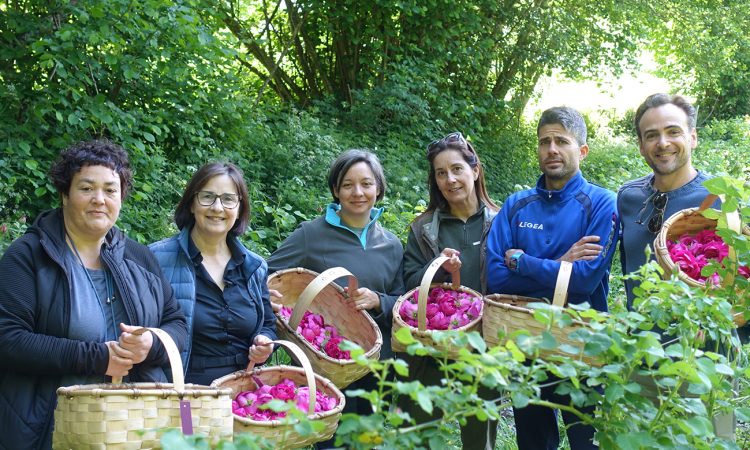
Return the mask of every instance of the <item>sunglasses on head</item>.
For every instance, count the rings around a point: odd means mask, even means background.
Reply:
[[[647,223],[647,229],[652,233],[657,233],[661,228],[663,224],[665,211],[668,199],[667,194],[663,192],[657,192],[651,196],[652,214]],[[635,222],[640,225],[644,225],[644,219],[643,215],[646,210],[648,203],[648,199],[644,204],[644,205],[639,214],[639,219]]]
[[[439,147],[443,147],[455,143],[462,142],[467,143],[461,132],[454,132],[444,137],[444,138],[432,141],[426,148],[427,154],[431,153],[434,150]]]

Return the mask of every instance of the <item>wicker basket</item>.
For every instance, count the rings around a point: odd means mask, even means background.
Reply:
[[[314,373],[309,360],[299,346],[290,341],[278,340],[273,342],[285,346],[301,364],[302,368],[283,365],[274,367],[254,368],[251,362],[246,371],[239,371],[212,381],[211,387],[231,389],[233,399],[239,393],[258,389],[259,383],[276,385],[284,379],[289,379],[298,385],[306,385],[310,389],[308,416],[311,420],[321,421],[325,426],[322,431],[304,436],[294,431],[294,425],[279,420],[265,421],[258,421],[236,415],[234,415],[234,433],[250,433],[272,441],[275,449],[286,449],[304,447],[331,438],[335,432],[345,403],[344,395],[332,382]],[[337,399],[337,406],[331,410],[318,413],[314,412],[315,397],[317,392],[322,392]]]
[[[698,208],[683,209],[674,214],[664,222],[654,241],[654,248],[656,260],[664,270],[663,277],[667,280],[674,272],[679,279],[692,287],[705,287],[705,281],[697,280],[689,276],[676,265],[670,256],[667,245],[667,241],[675,241],[685,234],[696,234],[701,231],[717,229],[717,220],[707,218],[702,213],[712,205],[718,199],[716,195],[710,194]],[[750,236],[750,229],[746,226],[742,228],[738,212],[734,211],[727,214],[727,226],[737,234],[741,230],[744,235]],[[742,313],[735,313],[732,318],[737,326],[743,326],[747,322]],[[731,285],[734,281],[735,273],[728,273],[722,281],[722,285]],[[729,245],[728,261],[736,261],[736,251]]]
[[[485,297],[485,308],[483,322],[483,337],[488,346],[493,346],[500,343],[498,332],[502,330],[505,336],[517,330],[525,330],[536,337],[546,331],[550,332],[558,342],[558,349],[541,352],[542,356],[556,354],[579,359],[593,366],[601,366],[602,362],[596,358],[583,354],[584,343],[570,338],[569,334],[587,324],[582,321],[574,320],[572,324],[564,327],[554,326],[550,327],[536,320],[533,315],[533,310],[528,307],[528,303],[543,302],[541,299],[514,295],[498,294],[493,294]],[[553,305],[563,308],[567,302],[567,293],[573,264],[564,260],[560,266],[553,298]],[[567,353],[559,348],[562,343],[580,350],[575,354]]]
[[[193,432],[209,436],[215,441],[222,438],[231,439],[232,433],[231,390],[189,384],[185,385],[181,360],[176,346],[169,335],[162,330],[153,328],[141,328],[136,333],[150,331],[162,341],[168,354],[175,384],[159,383],[137,383],[119,384],[120,379],[113,379],[113,384],[76,385],[58,388],[57,393],[58,401],[54,416],[53,449],[147,449],[160,447],[159,434],[169,428],[178,428],[189,434],[191,423]],[[181,422],[184,414],[186,418],[192,416],[192,421]],[[181,412],[181,407],[190,413]]]
[[[317,349],[296,331],[305,311],[309,311],[322,315],[326,322],[335,326],[344,338],[357,344],[364,349],[366,358],[378,360],[383,340],[379,327],[367,312],[358,310],[347,300],[343,289],[332,281],[338,278],[349,276],[349,290],[357,290],[357,280],[348,270],[339,267],[326,270],[319,275],[315,272],[302,268],[296,268],[278,271],[271,275],[268,280],[268,287],[278,291],[284,296],[278,301],[285,306],[294,308],[289,323],[277,313],[276,327],[279,338],[294,342],[300,346],[309,359],[316,373],[329,379],[338,387],[342,389],[367,374],[369,370],[366,366],[360,365],[353,360],[334,359]]]
[[[403,352],[407,349],[395,337],[396,332],[403,327],[409,328],[414,339],[422,343],[447,352],[449,358],[457,359],[460,348],[454,347],[445,347],[434,340],[432,335],[438,330],[427,330],[426,325],[426,306],[429,293],[432,288],[439,287],[448,290],[463,292],[481,299],[482,295],[476,291],[460,285],[460,272],[455,272],[452,276],[452,283],[432,283],[434,276],[443,263],[451,258],[444,256],[437,256],[430,264],[424,274],[419,287],[411,290],[399,297],[393,308],[393,323],[391,341],[393,350],[397,352]],[[418,327],[414,328],[404,321],[399,312],[402,304],[410,298],[418,290],[418,308],[417,313]],[[442,330],[439,332],[452,331],[481,331],[482,312],[478,317],[462,327],[449,330]]]

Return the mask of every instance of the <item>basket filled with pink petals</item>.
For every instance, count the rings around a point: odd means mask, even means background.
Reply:
[[[716,232],[718,221],[704,216],[703,212],[717,199],[716,195],[709,195],[700,207],[680,210],[665,221],[654,242],[655,256],[659,264],[664,270],[664,278],[670,278],[674,272],[678,279],[693,287],[732,285],[736,276],[750,277],[750,266],[737,264],[736,273],[728,273],[722,280],[717,273],[706,275],[702,275],[702,268],[712,262],[724,265],[726,261],[736,262],[736,251],[724,242]],[[742,228],[738,212],[734,211],[727,214],[727,225],[730,230],[750,237],[750,229],[746,226]],[[742,314],[734,314],[734,321],[739,327],[746,322]]]
[[[354,304],[348,301],[344,289],[333,282],[339,278],[348,277],[348,286],[351,291],[357,289],[357,280],[350,272],[343,268],[338,267],[327,270],[320,274],[303,268],[296,268],[279,271],[269,276],[268,287],[281,293],[283,297],[277,300],[282,306],[282,310],[276,313],[276,323],[277,333],[280,338],[294,342],[301,347],[309,359],[316,373],[330,379],[338,388],[343,388],[367,374],[369,370],[366,366],[358,364],[350,358],[349,352],[341,349],[340,344],[345,341],[350,341],[362,347],[367,358],[377,360],[382,346],[382,336],[376,323],[366,311],[357,310]]]
[[[423,276],[420,286],[407,292],[396,301],[393,310],[392,345],[393,351],[402,352],[406,350],[405,346],[395,338],[396,332],[402,328],[408,328],[415,339],[424,344],[446,351],[450,357],[456,358],[461,348],[444,348],[442,344],[435,341],[433,333],[449,330],[469,332],[480,331],[483,311],[482,295],[478,292],[460,285],[460,272],[452,273],[452,283],[432,283],[434,276],[443,263],[450,258],[441,255],[431,262]]]
[[[231,389],[234,424],[234,434],[247,433],[262,437],[271,442],[276,449],[288,449],[304,447],[331,438],[335,432],[345,403],[345,398],[339,389],[329,380],[314,373],[309,360],[299,346],[290,341],[278,340],[273,343],[285,347],[303,367],[295,367],[286,365],[257,368],[251,363],[246,370],[236,372],[214,380],[210,386],[217,388]],[[291,417],[287,418],[287,411],[274,411],[265,405],[274,400],[293,402],[299,410],[311,420],[324,424],[322,429],[305,435],[300,434],[295,428],[297,421]]]

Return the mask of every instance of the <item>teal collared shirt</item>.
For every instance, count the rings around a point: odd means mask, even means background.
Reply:
[[[341,205],[336,203],[331,203],[327,205],[325,218],[326,222],[333,226],[345,229],[357,235],[363,248],[366,248],[367,240],[367,234],[368,230],[374,222],[376,222],[383,212],[383,208],[372,208],[370,212],[370,221],[362,230],[359,234],[356,229],[351,228],[342,222],[340,216],[336,213],[341,209]]]

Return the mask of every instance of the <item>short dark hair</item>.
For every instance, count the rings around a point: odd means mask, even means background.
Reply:
[[[339,155],[333,162],[330,167],[328,175],[328,186],[335,203],[339,203],[340,201],[335,192],[342,182],[346,174],[353,165],[362,162],[366,163],[370,168],[373,173],[378,189],[378,194],[375,201],[382,201],[386,188],[386,182],[383,168],[377,156],[373,153],[369,151],[361,149],[350,149]]]
[[[221,175],[226,175],[230,177],[236,186],[239,198],[239,209],[238,216],[230,232],[236,235],[241,235],[246,231],[249,219],[250,204],[247,187],[242,170],[233,164],[224,162],[215,162],[206,164],[196,171],[189,181],[181,198],[176,208],[174,220],[177,226],[180,230],[193,225],[195,221],[194,215],[191,211],[192,201],[196,194],[208,183],[211,178]]]
[[[128,154],[124,148],[106,139],[98,139],[75,143],[62,151],[49,170],[50,179],[60,195],[68,195],[73,178],[84,166],[102,166],[112,169],[118,174],[120,179],[121,199],[125,199],[132,185],[132,173],[130,169]]]
[[[472,168],[478,167],[478,176],[474,183],[474,187],[478,200],[482,201],[486,207],[497,211],[499,208],[489,197],[486,187],[483,168],[479,156],[469,141],[465,139],[461,133],[456,132],[450,134],[439,140],[435,141],[428,146],[426,157],[430,165],[428,174],[429,202],[427,207],[424,213],[429,213],[434,211],[439,208],[444,210],[448,210],[449,206],[448,202],[440,190],[435,176],[434,159],[441,153],[446,150],[453,150],[459,152],[467,164]]]
[[[663,93],[657,93],[651,95],[637,108],[634,119],[634,125],[638,140],[641,141],[641,135],[640,122],[643,116],[649,109],[659,107],[668,104],[672,104],[678,107],[684,111],[687,117],[687,121],[689,130],[695,129],[697,120],[697,111],[693,105],[684,97],[680,95],[671,95]]]
[[[537,136],[542,126],[553,124],[560,124],[567,132],[571,133],[576,140],[579,146],[585,145],[587,141],[587,129],[585,121],[580,112],[570,107],[564,106],[554,107],[545,110],[542,114],[538,122],[537,131]]]

